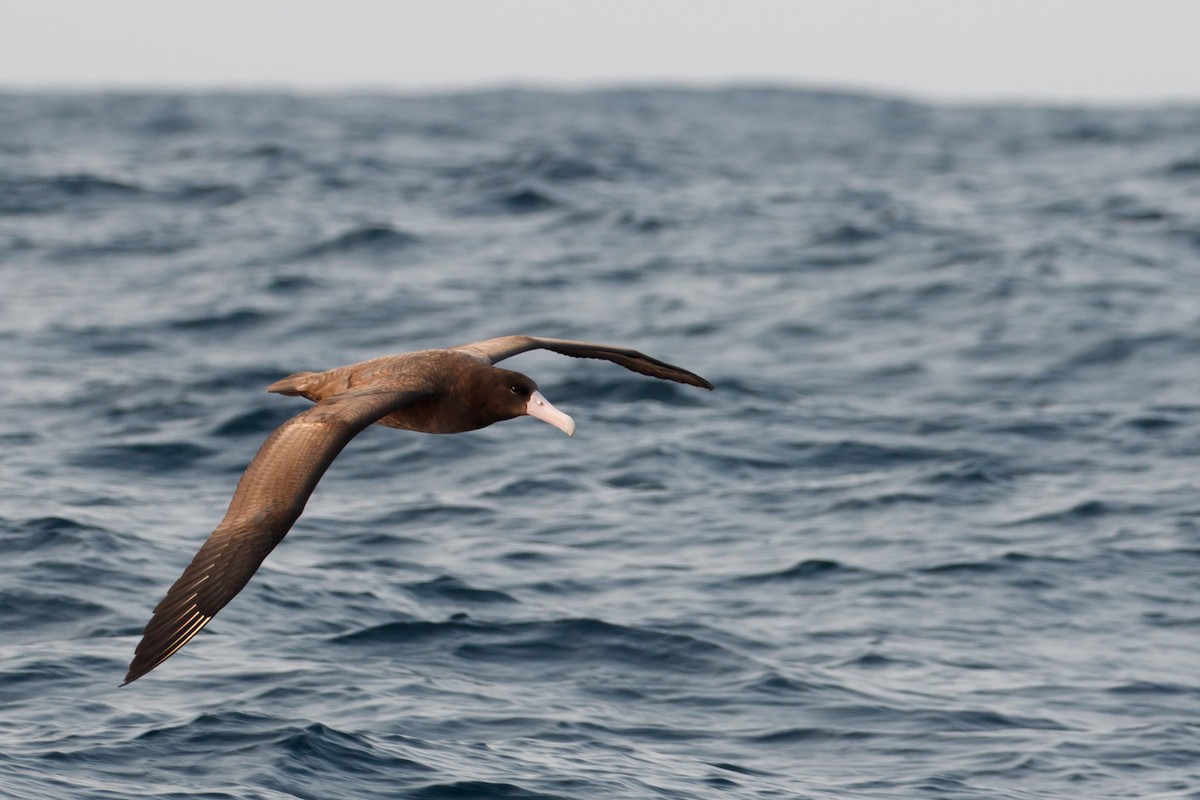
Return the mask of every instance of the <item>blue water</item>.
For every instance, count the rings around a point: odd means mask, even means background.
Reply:
[[[837,94],[746,90],[716,92],[484,93],[449,97],[9,95],[0,100],[0,798],[366,799],[371,798],[1200,798],[1200,109],[945,108]],[[648,379],[607,364],[535,352],[510,360],[579,423],[575,439],[528,418],[449,438],[371,428],[350,445],[322,482],[299,523],[242,594],[193,642],[148,677],[118,689],[148,614],[222,515],[239,474],[267,433],[308,404],[262,391],[278,376],[516,332],[626,344],[698,372],[718,385],[713,394]]]

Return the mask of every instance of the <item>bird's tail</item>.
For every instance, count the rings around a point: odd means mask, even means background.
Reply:
[[[313,372],[300,372],[292,374],[273,383],[265,391],[272,393],[278,393],[283,395],[294,396],[306,395],[306,390],[310,378],[318,374]]]

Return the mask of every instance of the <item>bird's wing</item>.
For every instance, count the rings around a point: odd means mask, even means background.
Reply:
[[[300,514],[321,476],[351,438],[380,418],[429,393],[422,391],[378,391],[343,394],[323,401],[285,422],[268,437],[242,476],[224,518],[156,608],[145,629],[125,679],[126,684],[154,669],[195,636],[247,583],[270,551],[282,540]]]
[[[578,358],[590,358],[610,361],[635,372],[654,377],[700,387],[711,390],[713,386],[709,381],[689,371],[627,348],[578,341],[513,335],[462,345],[451,349],[472,355],[490,364],[529,350],[543,349]]]

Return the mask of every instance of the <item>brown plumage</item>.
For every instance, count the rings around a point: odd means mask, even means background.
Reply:
[[[280,542],[299,516],[321,476],[348,442],[371,423],[429,433],[459,433],[523,415],[532,415],[572,435],[576,426],[570,417],[551,406],[528,376],[494,367],[495,362],[529,350],[544,349],[574,357],[607,360],[645,375],[709,389],[713,384],[693,373],[629,349],[575,341],[517,336],[508,336],[440,350],[429,350],[384,357],[318,373],[300,372],[275,382],[266,391],[306,397],[317,404],[287,421],[268,437],[241,477],[224,518],[156,608],[145,629],[125,679],[126,684],[154,669],[188,642],[245,586],[269,552]]]

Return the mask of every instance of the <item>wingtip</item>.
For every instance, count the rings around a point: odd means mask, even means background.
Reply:
[[[141,678],[162,664],[165,658],[147,666],[135,663],[131,663],[123,682],[119,685],[126,686]]]

